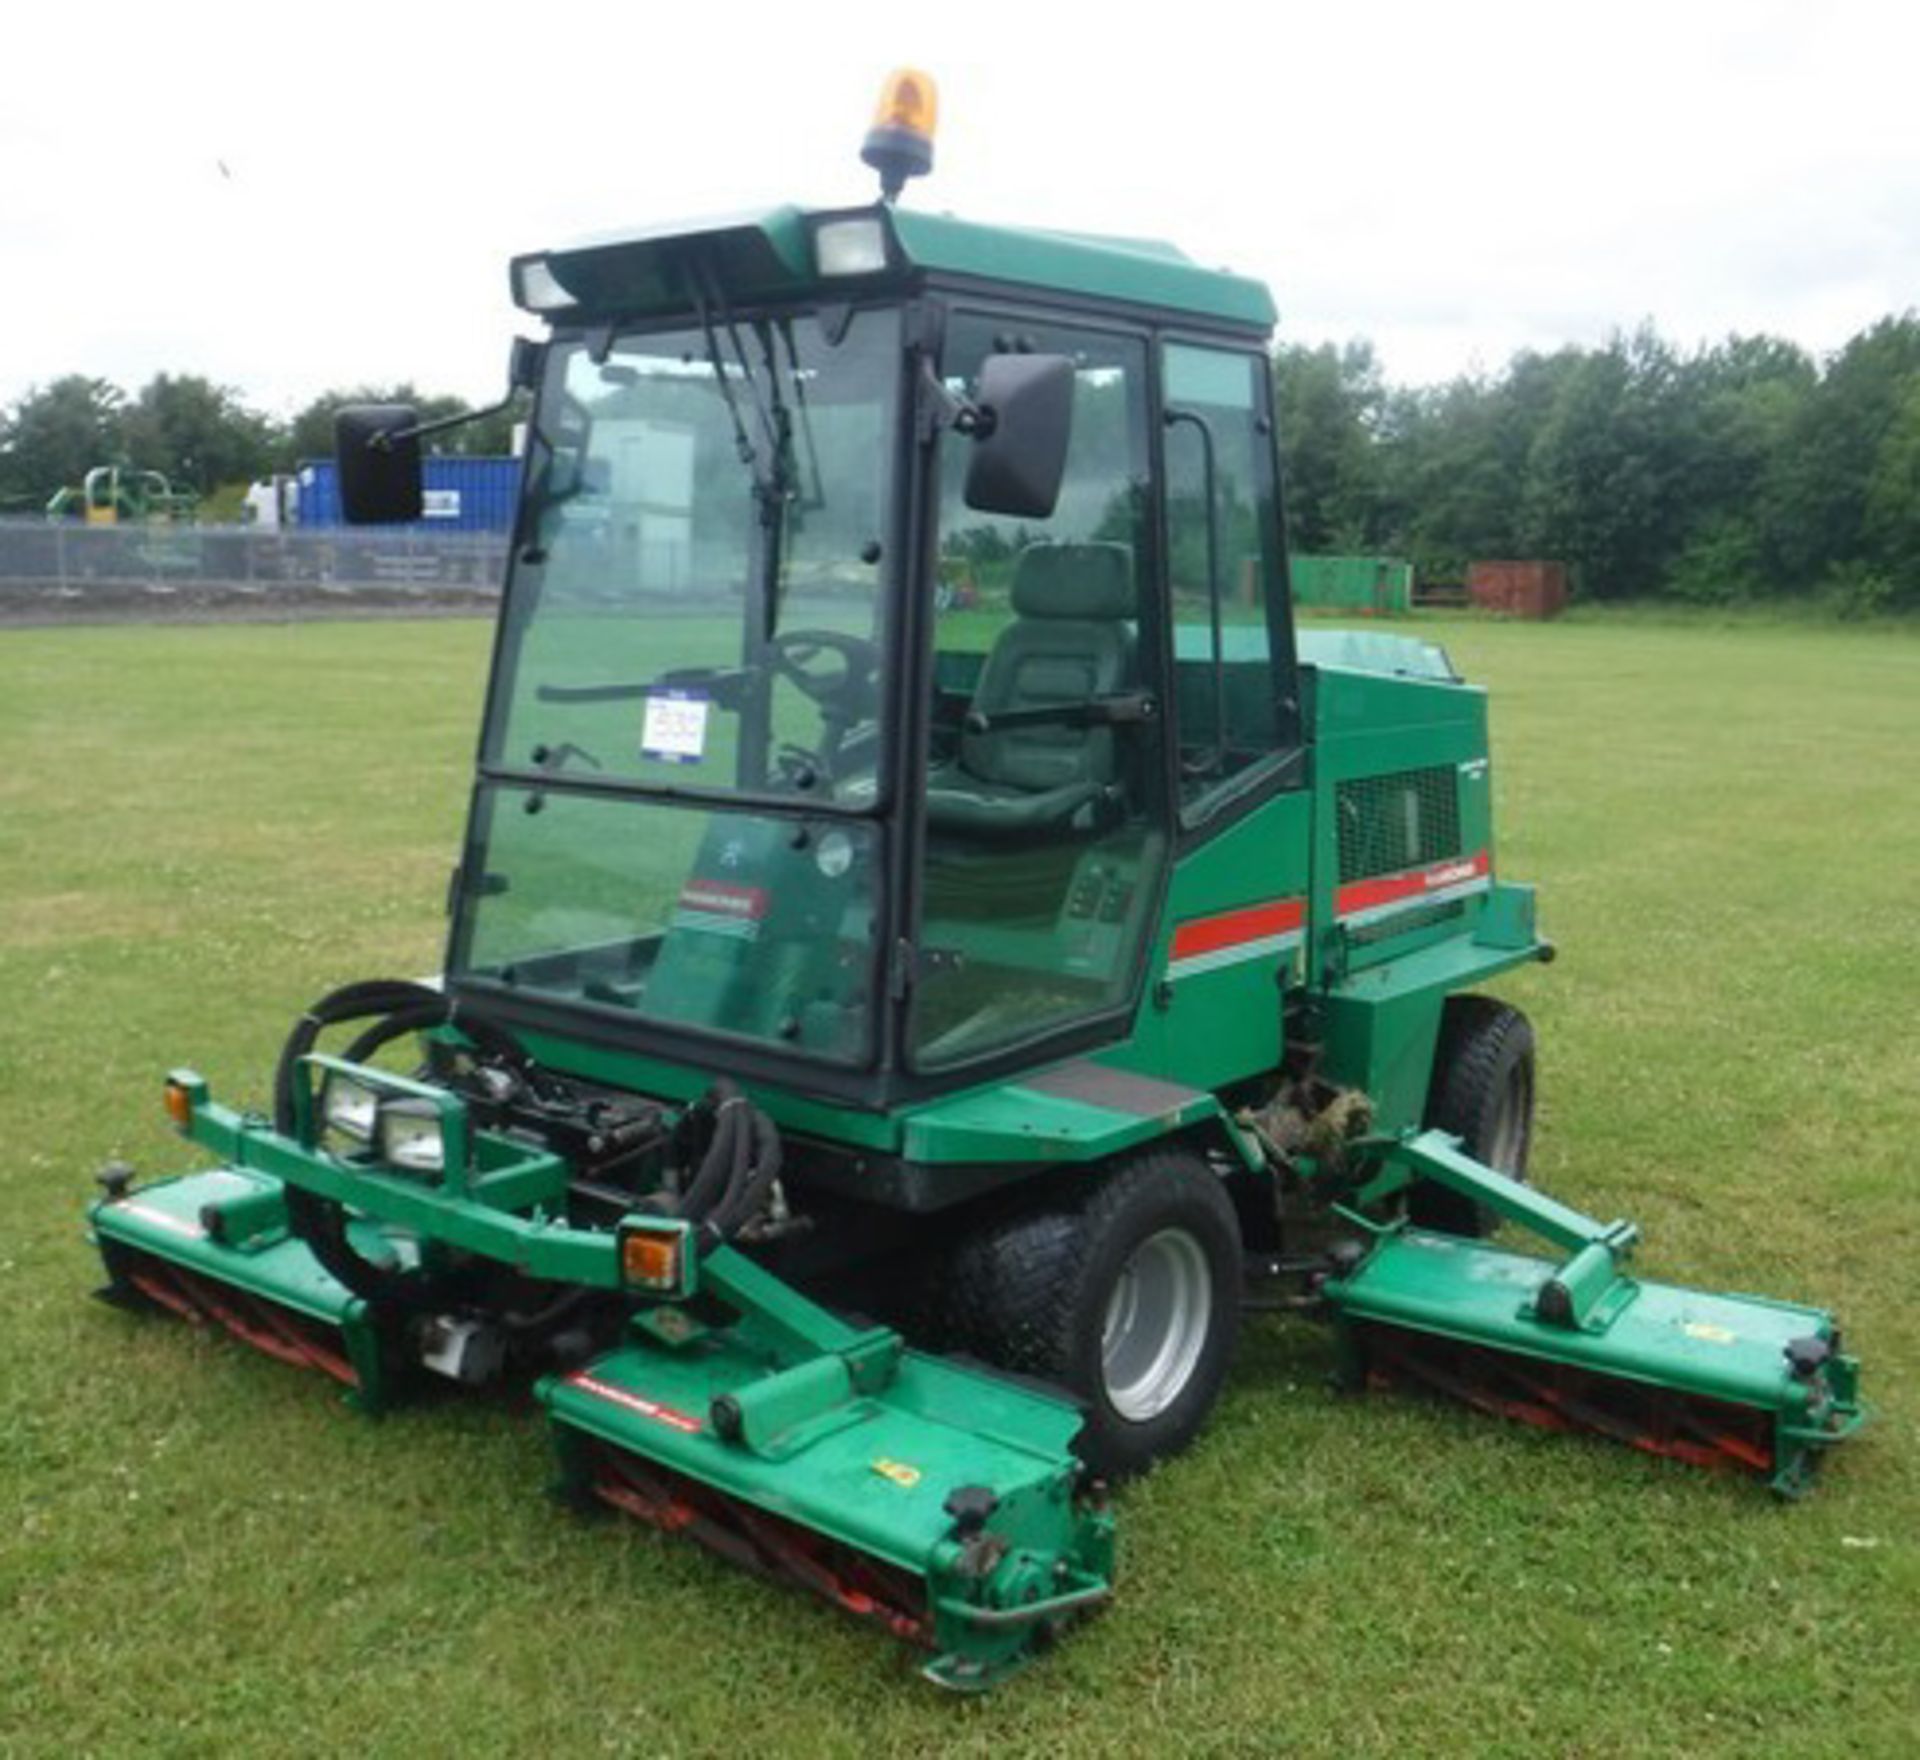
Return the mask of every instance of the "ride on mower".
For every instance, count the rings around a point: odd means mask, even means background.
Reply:
[[[348,985],[303,1014],[281,1053],[266,1114],[225,1106],[186,1068],[167,1077],[166,1108],[215,1166],[149,1185],[116,1168],[89,1217],[115,1299],[215,1324],[380,1406],[427,1382],[534,1384],[569,1497],[696,1537],[745,1567],[803,1585],[926,1649],[932,1678],[963,1689],[997,1681],[1114,1593],[1113,1484],[1186,1446],[1222,1390],[1243,1305],[1288,1305],[1330,1324],[1345,1385],[1424,1387],[1538,1426],[1594,1433],[1796,1493],[1862,1418],[1855,1363],[1823,1310],[1637,1280],[1633,1225],[1590,1219],[1527,1183],[1536,1065],[1527,1019],[1476,987],[1551,954],[1531,892],[1496,867],[1485,695],[1415,636],[1298,631],[1288,597],[1264,287],[1151,244],[985,226],[898,206],[903,181],[931,166],[932,84],[893,79],[865,154],[884,179],[879,202],[629,233],[514,261],[514,297],[547,331],[515,346],[512,381],[533,395],[521,492],[442,978]],[[342,411],[340,481],[356,520],[418,517],[422,426],[408,408]],[[1487,1241],[1498,1223],[1537,1237],[1537,1253]]]

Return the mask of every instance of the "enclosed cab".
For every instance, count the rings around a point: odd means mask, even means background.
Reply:
[[[1394,633],[1296,635],[1289,601],[1264,289],[1157,245],[975,225],[882,202],[617,236],[515,260],[514,297],[547,331],[515,347],[513,381],[534,394],[522,483],[442,981],[348,985],[303,1015],[278,1061],[271,1121],[217,1104],[191,1070],[169,1079],[168,1110],[223,1166],[146,1188],[116,1172],[92,1218],[115,1295],[212,1320],[375,1401],[421,1370],[473,1384],[541,1370],[566,1487],[807,1585],[937,1651],[929,1670],[950,1685],[986,1685],[1112,1591],[1112,1528],[1103,1483],[1175,1452],[1197,1433],[1224,1383],[1248,1279],[1333,1323],[1348,1385],[1411,1380],[1523,1418],[1803,1486],[1819,1454],[1861,1421],[1853,1368],[1825,1312],[1642,1284],[1624,1271],[1637,1231],[1584,1217],[1525,1184],[1534,1090],[1531,1028],[1475,986],[1548,954],[1528,890],[1497,875],[1485,700],[1432,644]],[[349,518],[419,518],[423,425],[405,408],[342,411],[339,479]],[[897,82],[867,147],[889,194],[927,159],[924,88]],[[1543,1236],[1561,1257],[1541,1260],[1476,1240],[1499,1218]],[[422,1064],[396,1071],[390,1051],[420,1033]]]

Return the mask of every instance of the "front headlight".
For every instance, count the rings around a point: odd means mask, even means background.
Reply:
[[[358,1143],[367,1144],[373,1141],[380,1098],[374,1089],[350,1077],[335,1073],[329,1075],[323,1090],[321,1106],[322,1117],[327,1127]]]
[[[399,1170],[424,1173],[444,1173],[446,1159],[443,1121],[440,1111],[432,1102],[420,1098],[388,1099],[379,1109],[379,1151],[381,1160]]]
[[[530,313],[545,314],[562,310],[576,303],[573,294],[558,280],[545,256],[517,258],[511,265],[510,275],[515,303]]]
[[[821,277],[842,277],[878,274],[889,267],[888,237],[885,222],[872,214],[829,220],[817,226],[814,237],[817,272]]]

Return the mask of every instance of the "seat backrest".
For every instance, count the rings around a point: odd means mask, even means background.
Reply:
[[[1137,600],[1130,547],[1106,542],[1031,545],[1018,556],[1010,594],[1016,620],[1003,630],[985,661],[971,704],[984,713],[1079,702],[1125,689],[1134,673]],[[1036,792],[1079,782],[1109,783],[1115,774],[1114,735],[1111,729],[1038,726],[963,736],[960,757],[963,768],[981,780]]]

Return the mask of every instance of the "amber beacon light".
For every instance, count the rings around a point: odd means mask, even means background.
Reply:
[[[930,75],[917,69],[899,69],[889,75],[883,87],[880,101],[862,149],[861,159],[880,174],[884,201],[895,201],[909,178],[926,174],[933,165],[933,140],[937,118],[937,85]]]

